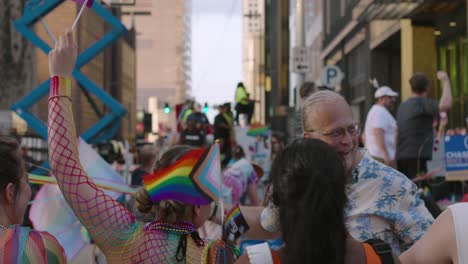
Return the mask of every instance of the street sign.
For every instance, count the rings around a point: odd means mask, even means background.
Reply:
[[[291,70],[296,73],[303,74],[304,74],[310,71],[310,66],[308,60],[308,53],[307,48],[303,47],[293,47],[292,52],[291,62],[292,68]]]
[[[445,162],[447,174],[446,176],[446,180],[468,180],[468,136],[457,135],[455,136],[449,136],[445,137]]]
[[[332,88],[340,85],[344,77],[344,75],[340,68],[334,65],[327,65],[323,70],[321,74],[321,79],[322,85]]]

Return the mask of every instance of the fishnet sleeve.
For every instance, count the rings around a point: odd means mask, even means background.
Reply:
[[[72,111],[71,88],[71,80],[54,76],[51,80],[49,103],[48,124],[49,158],[52,173],[56,176],[58,184],[66,200],[82,224],[86,227],[94,241],[107,256],[123,255],[129,253],[134,247],[133,242],[143,235],[142,230],[137,224],[133,215],[116,201],[99,189],[82,168],[79,158],[77,138]]]

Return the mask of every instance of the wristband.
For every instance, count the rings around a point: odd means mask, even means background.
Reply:
[[[246,248],[248,257],[251,264],[273,264],[273,257],[270,250],[269,246],[266,242],[264,243],[251,246],[250,246]]]
[[[63,77],[55,76],[50,79],[50,91],[49,98],[56,97],[67,97],[71,98],[71,90],[72,84],[71,79]]]

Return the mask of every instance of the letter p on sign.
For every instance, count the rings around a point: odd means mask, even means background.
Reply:
[[[327,65],[323,70],[321,75],[321,79],[322,85],[332,88],[340,85],[344,77],[344,75],[340,69],[337,66],[333,65]]]

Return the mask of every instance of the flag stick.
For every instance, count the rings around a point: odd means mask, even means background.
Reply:
[[[72,31],[74,30],[81,16],[84,11],[84,10],[86,7],[89,0],[85,0],[85,1],[82,6],[72,26]]]
[[[54,43],[54,45],[57,41],[56,38],[52,32],[51,33],[50,29],[47,24],[43,19],[40,19],[40,21],[45,30],[51,39]]]

